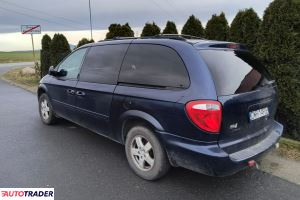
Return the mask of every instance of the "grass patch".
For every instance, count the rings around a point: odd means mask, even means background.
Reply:
[[[0,63],[5,63],[22,62],[33,62],[33,58],[32,51],[15,51],[11,52],[0,52]],[[39,60],[40,56],[40,51],[35,51],[36,60]]]
[[[22,75],[21,70],[23,69],[21,68],[16,68],[18,69],[13,69],[7,72],[3,75],[3,78],[9,82],[29,91],[36,92],[39,82],[40,78],[34,75]]]
[[[289,159],[291,159],[295,160],[300,161],[300,142],[298,141],[285,138],[281,138],[279,142],[280,143],[280,147],[277,151],[279,155]]]

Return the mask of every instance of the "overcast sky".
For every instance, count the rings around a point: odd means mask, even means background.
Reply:
[[[252,7],[261,18],[265,9],[272,0],[126,0],[91,0],[93,27],[96,31],[94,33],[94,39],[99,40],[104,38],[108,26],[112,23],[124,23],[129,22],[130,26],[134,29],[136,35],[141,33],[141,30],[145,23],[154,21],[163,29],[167,20],[171,20],[176,22],[179,32],[189,15],[193,14],[199,18],[204,26],[213,13],[219,14],[222,10],[230,23],[239,10]],[[48,33],[52,35],[56,32],[61,32],[65,34],[70,43],[75,44],[83,37],[89,37],[89,17],[88,0],[0,0],[0,51],[27,50],[31,48],[31,43],[30,36],[20,34],[20,24],[40,24],[42,27],[42,34]],[[34,35],[36,47],[40,49],[40,40],[43,35]]]

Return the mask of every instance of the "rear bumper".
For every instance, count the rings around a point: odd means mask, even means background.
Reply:
[[[170,161],[173,166],[178,166],[182,167],[201,173],[212,176],[226,176],[231,175],[235,173],[248,167],[248,161],[253,160],[259,160],[265,153],[274,148],[279,139],[282,134],[283,130],[283,126],[275,121],[274,124],[269,130],[268,136],[265,139],[254,145],[245,149],[229,154],[222,150],[219,146],[217,142],[211,143],[206,143],[185,138],[180,137],[167,133],[163,132],[159,132],[163,141]]]

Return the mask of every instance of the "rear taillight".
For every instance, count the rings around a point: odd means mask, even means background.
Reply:
[[[221,102],[210,100],[198,100],[196,101],[192,101],[186,104],[186,111],[189,117],[195,125],[196,125],[201,129],[208,132],[213,133],[219,133],[221,125],[222,115],[222,107],[220,103]]]

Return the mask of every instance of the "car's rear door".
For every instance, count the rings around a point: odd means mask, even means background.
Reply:
[[[277,106],[277,91],[275,83],[270,78],[269,74],[261,64],[248,52],[228,49],[229,50],[200,50],[200,54],[207,64],[210,70],[215,83],[218,99],[222,104],[223,108],[221,132],[219,138],[219,144],[225,151],[229,153],[244,149],[257,143],[267,137],[274,124],[274,117]]]
[[[191,134],[181,131],[182,123],[180,116],[185,116],[184,109],[179,108],[175,108],[175,104],[184,94],[190,83],[189,77],[184,63],[181,58],[175,50],[169,47],[159,44],[143,43],[143,41],[133,41],[128,50],[124,59],[119,77],[118,84],[115,91],[113,105],[114,103],[113,115],[114,119],[118,120],[121,114],[128,110],[134,112],[138,115],[143,115],[148,118],[154,118],[163,126],[165,131],[175,134],[180,134],[184,135]]]
[[[109,119],[110,121],[110,108],[120,69],[124,57],[129,44],[103,44],[105,45],[94,46],[89,49],[86,56],[79,76],[79,80],[76,89],[76,106],[80,113],[80,124],[98,133],[109,136],[110,132]]]
[[[56,67],[57,71],[64,70],[67,72],[67,75],[62,77],[57,77],[51,76],[50,84],[48,86],[48,93],[50,97],[55,111],[58,115],[75,122],[77,122],[77,112],[75,108],[75,89],[78,79],[78,74],[79,74],[83,59],[88,48],[84,48],[75,51],[71,54],[65,59]]]

